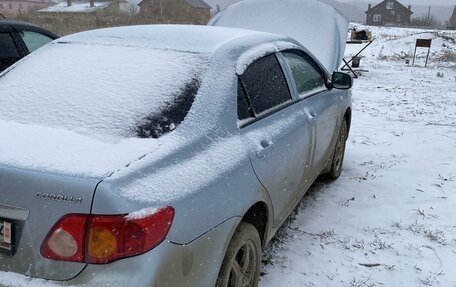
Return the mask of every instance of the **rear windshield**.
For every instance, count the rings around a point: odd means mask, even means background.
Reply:
[[[173,130],[183,121],[192,105],[200,85],[202,75],[207,66],[208,56],[203,54],[125,46],[75,44],[57,43],[40,50],[0,78],[0,119],[67,129],[82,133],[98,135],[102,134],[125,137],[151,137],[156,138]]]

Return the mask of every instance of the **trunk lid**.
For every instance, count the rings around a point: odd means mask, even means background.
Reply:
[[[63,216],[70,213],[90,213],[93,195],[97,184],[100,180],[95,178],[78,178],[9,167],[0,166],[0,221],[4,227],[2,248],[0,248],[0,270],[10,271],[35,277],[57,280],[67,280],[74,277],[85,267],[86,263],[79,263],[56,261],[43,258],[40,253],[41,246],[46,236],[56,222]],[[9,235],[7,229],[12,230]],[[6,242],[12,242],[9,246]]]
[[[207,25],[248,29],[284,35],[294,38],[310,51],[323,65],[329,73],[337,70],[342,61],[345,49],[346,40],[348,29],[348,20],[334,8],[328,5],[315,0],[246,0],[232,5],[216,15],[210,21]]]

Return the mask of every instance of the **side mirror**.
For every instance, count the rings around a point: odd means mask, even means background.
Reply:
[[[351,75],[341,72],[337,72],[337,71],[333,73],[332,78],[332,87],[338,89],[349,89],[352,87],[353,83],[353,79]]]

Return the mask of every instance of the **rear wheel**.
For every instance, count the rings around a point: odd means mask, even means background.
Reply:
[[[260,265],[261,241],[257,229],[252,225],[245,222],[241,222],[234,234],[228,247],[220,270],[216,285],[216,287],[257,287],[259,279]]]
[[[342,124],[336,144],[334,150],[331,162],[331,166],[329,172],[326,174],[328,178],[332,179],[336,179],[341,175],[343,162],[344,158],[346,142],[348,135],[348,131],[347,122],[344,120]]]

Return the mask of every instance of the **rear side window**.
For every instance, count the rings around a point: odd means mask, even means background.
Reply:
[[[292,100],[285,76],[277,59],[274,53],[256,61],[247,68],[243,75],[239,76],[238,97],[238,119],[243,120],[260,115],[260,114],[273,109],[287,102]]]
[[[5,69],[12,64],[17,61],[20,57],[19,53],[9,33],[0,33],[0,71],[4,70]]]
[[[186,83],[184,87],[177,93],[175,94],[173,99],[167,102],[163,108],[158,112],[149,114],[135,129],[136,134],[141,138],[157,138],[174,130],[177,126],[183,122],[189,111],[194,101],[200,86],[200,81],[197,79],[192,79],[190,82]]]
[[[21,31],[20,34],[23,40],[29,51],[30,52],[32,52],[44,45],[52,41],[53,39],[45,35],[39,33],[28,31]]]

